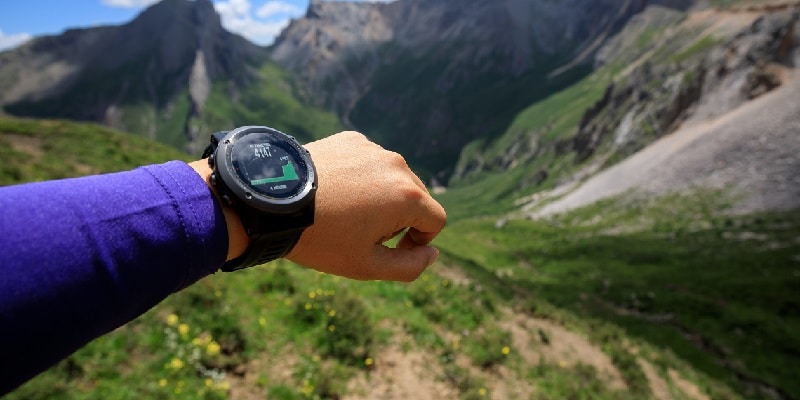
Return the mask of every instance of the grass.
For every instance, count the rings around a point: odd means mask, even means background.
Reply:
[[[446,207],[450,220],[504,212],[514,208],[514,200],[525,196],[536,190],[552,186],[558,178],[565,176],[576,168],[571,154],[556,154],[555,147],[560,140],[566,140],[573,134],[586,110],[602,97],[618,68],[610,67],[592,74],[572,86],[528,107],[517,115],[503,135],[488,143],[479,140],[468,145],[462,153],[456,171],[462,170],[459,179],[453,179],[451,188],[436,198]],[[512,159],[519,165],[509,168],[497,165],[501,159]],[[487,160],[486,164],[472,169],[468,164],[477,159]],[[514,148],[516,143],[522,150],[517,154],[509,154],[509,149]],[[540,183],[537,175],[542,171],[546,173],[545,181]]]
[[[162,162],[170,160],[188,160],[187,155],[167,146],[94,124],[81,123],[59,120],[38,120],[2,117],[0,121],[0,140],[6,160],[0,168],[0,186],[22,182],[56,179],[102,172],[110,172],[130,169],[146,164]]]
[[[459,221],[443,234],[439,242],[449,255],[489,271],[509,271],[496,284],[501,287],[514,287],[573,315],[583,321],[600,320],[621,328],[625,336],[672,352],[706,376],[726,383],[748,397],[768,397],[758,386],[771,386],[789,397],[796,397],[800,391],[792,372],[800,350],[800,342],[793,333],[800,329],[796,292],[800,278],[796,259],[800,246],[796,239],[800,226],[800,212],[722,218],[713,212],[715,193],[707,193],[692,197],[671,197],[652,203],[609,201],[544,222],[512,221],[499,230],[492,220]]]
[[[342,130],[342,125],[334,114],[305,104],[300,101],[288,73],[271,63],[265,63],[258,71],[258,80],[240,94],[240,98],[232,99],[228,89],[224,83],[218,82],[214,84],[208,101],[199,121],[202,126],[207,126],[209,131],[227,129],[243,125],[267,125],[296,136],[302,143],[322,138]]]

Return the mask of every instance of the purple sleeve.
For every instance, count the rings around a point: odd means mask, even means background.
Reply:
[[[119,173],[20,185],[0,188],[0,344],[0,395],[9,391],[99,336],[139,316],[169,295],[216,271],[225,260],[228,244],[227,232],[223,215],[206,184],[187,164],[176,161]]]

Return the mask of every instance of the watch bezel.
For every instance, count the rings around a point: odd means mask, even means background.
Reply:
[[[313,201],[316,188],[316,171],[308,151],[298,143],[295,138],[276,129],[263,126],[243,126],[230,131],[220,140],[214,155],[217,167],[218,177],[235,198],[246,206],[268,213],[274,213],[287,214],[299,211]],[[250,185],[242,180],[235,170],[232,158],[232,152],[236,143],[244,137],[256,133],[267,133],[292,147],[302,159],[307,171],[307,178],[302,187],[295,195],[284,198],[268,196],[252,189]]]

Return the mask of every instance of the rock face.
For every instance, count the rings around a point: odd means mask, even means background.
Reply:
[[[529,180],[520,183],[521,187],[534,187],[543,182],[542,177],[557,177],[547,166],[535,165],[535,160],[553,158],[561,160],[570,158],[576,171],[572,177],[559,177],[556,184],[579,180],[603,168],[620,161],[686,124],[698,123],[719,117],[742,105],[779,87],[788,71],[798,66],[798,23],[800,4],[781,3],[773,5],[721,9],[705,8],[681,12],[660,6],[650,6],[632,18],[620,32],[605,42],[596,55],[595,62],[598,68],[607,64],[623,70],[612,79],[607,76],[608,85],[595,103],[585,108],[572,131],[556,136],[548,135],[548,126],[513,126],[514,130],[524,133],[496,140],[507,145],[465,155],[459,163],[455,175],[456,179],[486,172],[498,172],[534,164]]]
[[[587,159],[603,140],[603,136],[619,133],[626,117],[632,127],[623,137],[615,137],[614,144],[617,148],[630,144],[623,155],[628,156],[651,141],[653,136],[660,137],[673,131],[685,122],[698,122],[708,120],[727,113],[735,108],[780,86],[787,70],[796,67],[800,42],[796,28],[800,19],[800,14],[791,11],[764,14],[724,43],[710,48],[704,56],[656,65],[646,63],[632,71],[625,84],[610,86],[602,100],[584,114],[582,122],[566,150],[576,152],[578,162]],[[654,86],[653,82],[661,82],[661,86]]]
[[[589,179],[572,192],[534,212],[534,216],[548,215],[582,206],[635,188],[660,194],[697,187],[732,190],[736,198],[731,211],[747,213],[757,211],[795,208],[800,206],[800,138],[798,134],[800,111],[800,4],[785,7],[719,12],[713,18],[718,21],[726,19],[750,23],[691,57],[676,56],[656,65],[647,62],[632,70],[627,78],[609,86],[601,100],[586,111],[575,133],[554,147],[563,156],[573,151],[579,163],[598,153],[596,160],[624,160]]]
[[[519,0],[462,0],[443,2],[420,0],[400,0],[390,3],[356,3],[312,1],[305,17],[292,22],[277,40],[272,50],[272,59],[298,75],[310,98],[335,110],[347,123],[370,134],[383,144],[408,154],[414,163],[446,180],[462,147],[471,140],[497,135],[520,109],[582,76],[591,68],[593,56],[606,40],[646,5],[644,1],[592,0],[541,1]],[[665,6],[682,9],[691,5],[691,1],[661,1]]]
[[[251,78],[250,68],[266,59],[266,50],[224,30],[210,0],[166,0],[147,9],[131,22],[120,26],[68,30],[62,35],[37,38],[17,49],[0,54],[0,84],[5,90],[0,93],[0,103],[7,112],[17,115],[55,117],[102,122],[119,127],[126,116],[121,114],[120,106],[144,104],[157,109],[169,108],[179,94],[190,91],[191,109],[187,119],[202,110],[212,81],[225,79],[240,87],[246,85]]]

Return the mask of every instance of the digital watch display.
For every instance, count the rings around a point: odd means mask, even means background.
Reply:
[[[309,152],[292,137],[274,129],[262,126],[245,126],[226,132],[212,133],[211,142],[203,156],[207,157],[213,172],[210,178],[211,184],[218,190],[221,200],[237,212],[250,239],[250,246],[243,256],[228,262],[222,267],[222,271],[231,271],[267,262],[285,256],[293,248],[305,228],[314,223],[314,202],[317,185],[316,173]]]
[[[276,140],[273,135],[265,133],[255,133],[241,138],[231,147],[231,158],[233,167],[241,180],[255,191],[266,196],[283,199],[295,196],[302,187],[303,182],[307,181],[307,165],[295,148],[280,140]]]

